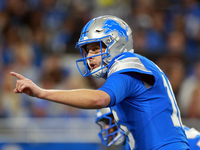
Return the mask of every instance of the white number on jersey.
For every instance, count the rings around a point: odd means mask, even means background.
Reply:
[[[128,142],[130,146],[131,150],[133,150],[135,147],[135,140],[132,134],[127,127],[127,126],[121,124],[119,125],[120,129],[122,129],[125,133],[125,134],[128,138]],[[112,110],[112,113],[115,119],[116,123],[118,123],[119,119],[119,118],[116,111],[114,110]]]
[[[171,102],[173,111],[171,117],[172,121],[174,126],[179,127],[182,125],[181,120],[177,113],[179,112],[180,115],[179,109],[178,109],[176,101],[173,93],[172,90],[171,84],[169,83],[168,79],[165,78],[163,74],[162,75],[164,86],[165,86],[167,90],[168,96]]]
[[[196,137],[197,139],[200,134],[200,131],[199,133],[196,129],[192,128],[188,130],[187,131],[184,127],[187,138],[192,140],[193,138],[195,141]],[[196,144],[200,149],[200,139]]]

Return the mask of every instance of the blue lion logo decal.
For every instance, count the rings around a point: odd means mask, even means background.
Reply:
[[[126,29],[122,28],[119,23],[113,20],[106,20],[103,25],[102,28],[103,29],[105,29],[104,33],[107,34],[111,33],[109,32],[117,31],[119,36],[121,37],[125,36],[126,37],[126,41],[128,41],[128,35],[127,34],[128,26],[126,26]]]

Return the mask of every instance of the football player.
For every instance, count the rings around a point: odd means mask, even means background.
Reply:
[[[110,147],[111,145],[120,146],[124,146],[125,144],[126,150],[130,150],[130,148],[126,141],[124,131],[123,131],[116,125],[111,111],[110,112],[110,108],[101,108],[103,109],[98,109],[95,118],[95,122],[99,125],[101,130],[100,131],[98,134],[98,135],[102,142],[105,146]],[[183,126],[183,127],[186,133],[189,145],[191,149],[192,150],[200,150],[200,132],[193,128],[190,128],[184,125]]]
[[[181,116],[169,81],[163,71],[149,59],[134,52],[133,45],[132,31],[128,24],[121,19],[115,16],[105,15],[90,20],[82,29],[80,38],[75,47],[80,50],[82,58],[76,61],[79,70],[83,76],[87,76],[91,75],[97,78],[102,78],[106,79],[105,84],[97,90],[91,89],[61,90],[42,89],[30,80],[20,74],[13,72],[10,74],[18,78],[14,92],[17,93],[23,93],[43,99],[79,108],[90,109],[98,109],[106,107],[110,107],[112,111],[116,123],[125,134],[131,149],[148,150],[185,150],[190,149],[187,140],[185,133],[182,127]]]

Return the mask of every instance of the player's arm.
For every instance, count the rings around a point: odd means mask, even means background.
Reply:
[[[41,98],[60,103],[75,107],[80,108],[92,109],[103,108],[109,105],[110,99],[109,95],[105,92],[100,90],[80,89],[76,89],[78,90],[43,90],[42,93]]]
[[[107,106],[110,102],[110,97],[106,92],[99,90],[82,89],[72,90],[51,90],[43,89],[38,86],[30,80],[19,74],[14,72],[11,72],[11,76],[12,75],[18,78],[20,80],[17,80],[15,89],[14,90],[15,93],[24,93],[30,96],[36,97],[39,98],[44,99],[55,102],[60,103],[79,108],[96,109],[102,108]]]

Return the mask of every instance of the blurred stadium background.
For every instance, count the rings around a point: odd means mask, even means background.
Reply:
[[[94,121],[96,110],[83,110],[29,97],[23,94],[14,94],[13,90],[16,80],[8,72],[13,71],[18,72],[31,79],[37,84],[44,88],[66,89],[85,88],[97,88],[105,82],[101,79],[97,80],[91,77],[83,78],[78,71],[75,64],[76,59],[80,58],[79,50],[74,48],[83,27],[88,21],[94,17],[107,14],[118,16],[127,22],[133,30],[134,46],[135,52],[143,55],[154,61],[167,75],[171,83],[181,111],[183,124],[189,127],[194,127],[200,131],[200,42],[200,0],[92,0],[0,0],[0,108],[0,150],[51,150],[60,149],[75,150],[79,149],[84,150],[106,150],[107,148],[101,144],[100,140],[97,135],[99,128]]]

